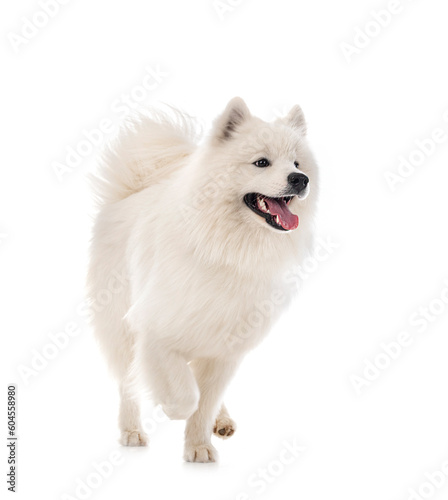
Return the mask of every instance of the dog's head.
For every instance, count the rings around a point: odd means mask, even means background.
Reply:
[[[221,193],[227,193],[225,203],[229,210],[235,211],[232,215],[248,224],[261,226],[277,233],[288,233],[298,228],[302,207],[304,210],[305,201],[314,188],[317,174],[315,161],[306,141],[306,126],[303,112],[299,106],[294,106],[287,116],[270,123],[265,122],[253,116],[242,99],[237,97],[231,100],[224,111],[215,122],[206,150],[206,156],[211,170],[209,174],[215,179]]]

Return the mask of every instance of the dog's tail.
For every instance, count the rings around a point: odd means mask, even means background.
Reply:
[[[93,189],[99,206],[111,204],[121,200],[152,185],[169,176],[182,165],[183,160],[194,152],[196,148],[200,128],[192,118],[176,110],[172,109],[170,113],[158,111],[152,111],[150,115],[144,114],[137,115],[126,122],[115,140],[102,155],[97,174],[91,177]]]

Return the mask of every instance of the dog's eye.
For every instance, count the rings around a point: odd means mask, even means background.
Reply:
[[[257,167],[258,167],[262,168],[270,166],[270,162],[266,158],[262,158],[252,163]]]
[[[297,169],[299,166],[299,162],[295,161],[294,164]]]

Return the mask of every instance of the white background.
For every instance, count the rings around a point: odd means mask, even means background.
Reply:
[[[4,402],[8,382],[18,384],[18,499],[83,498],[77,488],[81,481],[95,482],[93,462],[103,462],[116,449],[121,455],[121,464],[84,498],[287,499],[402,500],[410,498],[409,487],[422,493],[421,498],[446,498],[448,484],[432,488],[426,477],[448,460],[447,315],[441,298],[448,278],[448,138],[423,159],[412,152],[439,127],[448,132],[447,12],[445,0],[404,2],[385,28],[368,27],[377,35],[347,61],[340,43],[353,43],[357,27],[363,29],[388,2],[350,0],[309,2],[236,0],[221,16],[212,0],[159,2],[80,0],[61,5],[57,14],[15,50],[11,40],[42,7],[35,1],[10,2],[2,6],[2,131],[0,199],[1,319]],[[241,95],[254,113],[268,120],[300,102],[308,119],[310,139],[322,170],[318,234],[336,246],[307,276],[297,301],[261,346],[248,357],[225,398],[239,429],[229,441],[216,443],[221,459],[217,465],[183,464],[183,422],[160,422],[149,405],[144,415],[152,438],[149,449],[122,449],[117,442],[117,391],[89,328],[76,309],[82,301],[92,206],[85,174],[93,169],[102,143],[59,180],[53,169],[54,161],[64,163],[68,148],[78,147],[84,132],[96,129],[105,118],[117,125],[121,119],[116,100],[140,86],[149,67],[164,74],[137,106],[167,102],[198,116],[207,127],[232,96]],[[421,162],[393,191],[386,180],[385,172],[397,172],[400,158],[412,156]],[[363,375],[366,359],[391,364],[372,376],[377,378],[357,392],[350,377]],[[60,332],[73,322],[80,330],[60,352],[51,351],[49,334]],[[401,332],[408,332],[408,344],[394,361],[383,357],[381,344],[394,342]],[[286,443],[294,440],[306,449],[287,466],[278,462]],[[22,377],[19,371],[45,352],[55,356],[31,376]],[[419,329],[412,323],[422,306],[437,312]],[[5,447],[1,457],[5,476],[7,455]],[[253,480],[266,469],[266,479]],[[1,433],[6,438],[6,418]]]

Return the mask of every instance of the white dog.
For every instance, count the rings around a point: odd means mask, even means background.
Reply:
[[[291,294],[285,285],[284,274],[308,255],[310,249],[316,201],[317,167],[307,142],[304,115],[297,105],[285,117],[269,124],[251,115],[242,99],[234,98],[215,122],[210,134],[199,147],[194,127],[189,119],[177,111],[173,117],[160,113],[135,118],[125,128],[107,153],[94,183],[100,207],[94,227],[88,283],[90,300],[104,306],[94,308],[94,329],[111,367],[120,384],[121,404],[119,421],[122,445],[136,446],[148,444],[141,425],[138,400],[131,389],[136,373],[151,393],[153,399],[171,419],[186,419],[184,460],[199,462],[216,461],[217,453],[211,442],[212,433],[225,438],[233,434],[235,426],[222,402],[224,390],[245,354],[262,340]],[[121,276],[124,287],[111,287],[111,276]]]

